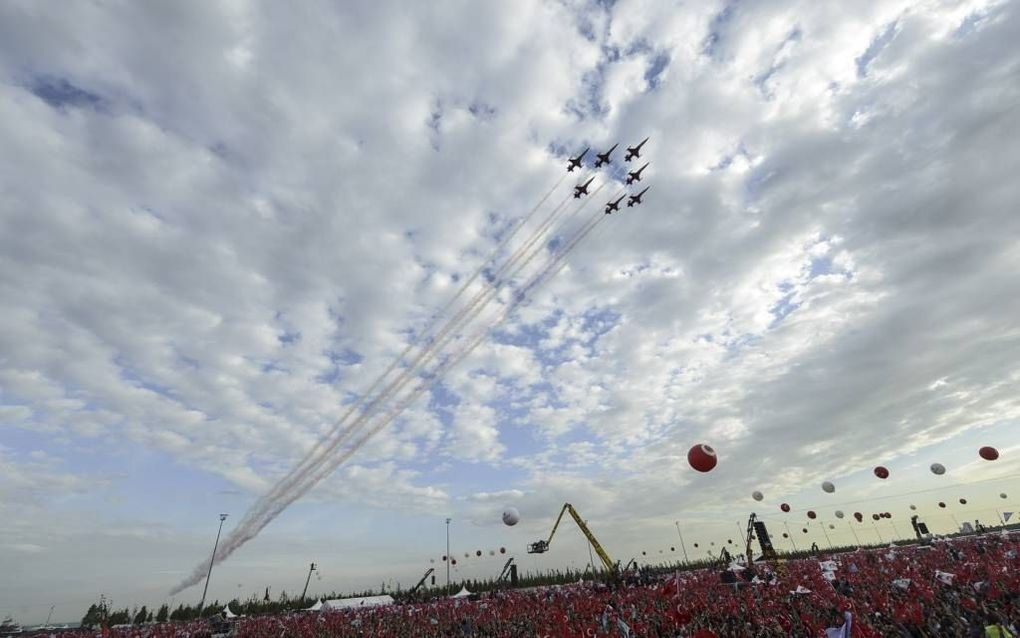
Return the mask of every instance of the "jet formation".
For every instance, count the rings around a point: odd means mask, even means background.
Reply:
[[[619,211],[619,206],[623,199],[627,197],[627,208],[642,204],[642,198],[649,187],[645,187],[642,191],[633,195],[624,194],[614,201],[608,201],[605,206],[605,214],[609,215]],[[592,167],[596,169],[611,164],[611,155],[620,144],[617,143],[603,153],[596,153]],[[592,148],[588,147],[575,157],[568,158],[567,172],[572,172],[576,169],[582,169],[584,159]],[[627,147],[624,161],[629,162],[636,158],[640,158],[641,149],[650,138],[647,137],[634,147]],[[588,189],[595,177],[594,175],[585,181],[574,186],[573,198],[578,199],[589,194]],[[642,180],[642,173],[649,166],[650,162],[646,162],[642,167],[627,173],[626,185],[631,185]]]

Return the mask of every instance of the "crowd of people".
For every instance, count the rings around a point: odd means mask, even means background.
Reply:
[[[653,575],[638,573],[623,581],[611,584],[592,582],[565,586],[494,592],[472,599],[442,599],[431,602],[362,609],[295,613],[234,619],[228,629],[205,621],[119,628],[107,632],[113,638],[197,638],[225,630],[237,638],[328,637],[332,638],[405,637],[425,638],[610,637],[618,638],[805,637],[999,638],[1020,635],[1020,536],[997,533],[910,546],[873,549],[787,561],[757,562],[748,568],[735,562],[728,567]],[[92,638],[93,633],[81,631],[72,636]]]

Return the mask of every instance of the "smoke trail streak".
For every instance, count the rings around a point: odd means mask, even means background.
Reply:
[[[528,300],[528,295],[563,266],[567,255],[605,218],[600,214],[584,224],[559,252],[554,254],[544,268],[531,278],[497,318],[483,329],[460,350],[449,356],[436,367],[428,378],[424,380],[406,397],[390,409],[375,426],[368,429],[363,436],[321,468],[317,475],[298,490],[290,493],[273,503],[271,511],[253,526],[248,527],[238,539],[239,543],[235,547],[253,538],[280,513],[329,475],[367,443],[371,438],[390,424],[423,394],[433,387],[450,369],[459,363],[484,342],[491,331],[500,325],[521,305]],[[219,550],[214,560],[218,563],[230,554]],[[472,319],[484,310],[483,306],[473,312]],[[527,265],[522,264],[517,273]],[[539,250],[528,257],[533,258]],[[235,532],[241,532],[240,526]],[[202,573],[199,568],[199,580]]]
[[[468,306],[457,313],[419,354],[407,369],[388,385],[350,425],[323,450],[321,443],[317,447],[319,454],[306,456],[306,460],[253,505],[236,528],[227,537],[213,558],[215,563],[219,563],[256,535],[288,506],[315,486],[368,441],[373,435],[395,419],[419,396],[439,380],[450,366],[449,361],[460,361],[484,339],[488,329],[455,356],[449,357],[437,366],[431,376],[402,401],[390,409],[380,423],[338,457],[327,463],[333,451],[374,415],[374,410],[404,388],[456,335],[453,331],[473,321],[487,306],[503,286],[514,278],[543,250],[539,247],[530,253],[508,278],[498,279],[490,289],[479,292]],[[553,223],[566,198],[532,235],[524,250],[519,249],[498,272],[502,273],[523,257],[525,251],[534,246]],[[205,568],[200,564],[190,577],[174,588],[174,594],[200,581]],[[557,252],[550,265],[562,259],[578,242],[576,238],[562,250]],[[551,269],[548,265],[537,278],[533,277],[525,289],[532,290]],[[574,212],[574,216],[584,208],[606,184],[602,184]],[[519,302],[518,296],[495,325],[502,321]]]
[[[329,433],[321,437],[305,455],[264,497],[270,498],[281,491],[291,487],[295,479],[320,453],[326,442],[338,434],[346,422],[369,398],[418,344],[419,340],[432,332],[438,322],[475,281],[489,263],[494,261],[497,257],[518,232],[533,216],[565,179],[567,175],[562,175],[529,212],[519,220],[464,284],[459,288],[455,294],[432,318],[425,328],[419,332],[416,338],[412,338],[405,348],[375,380],[348,408],[338,419]]]

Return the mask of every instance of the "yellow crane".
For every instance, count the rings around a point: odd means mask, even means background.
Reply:
[[[539,540],[530,544],[527,549],[528,553],[543,553],[549,550],[549,546],[558,527],[563,517],[564,513],[569,512],[572,517],[600,558],[608,573],[615,576],[618,571],[618,567],[612,560],[574,508],[570,503],[565,503],[547,540]]]

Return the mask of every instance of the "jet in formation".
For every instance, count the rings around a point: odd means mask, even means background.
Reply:
[[[625,184],[629,185],[641,181],[641,174],[645,168],[650,164],[647,163],[639,169],[635,171],[628,173],[628,177]]]
[[[581,168],[583,159],[590,149],[590,147],[584,150],[581,154],[574,158],[570,158],[567,169],[568,172],[572,172],[576,168]]]
[[[640,157],[640,151],[644,144],[649,140],[648,136],[640,143],[634,147],[627,147],[627,153],[624,159],[628,162],[635,158]]]
[[[594,165],[595,168],[599,168],[604,165],[610,163],[610,156],[613,151],[617,148],[618,144],[614,144],[609,150],[602,154],[596,154],[597,159]]]
[[[630,196],[627,203],[627,208],[635,205],[640,205],[642,202],[642,197],[644,194],[650,187],[644,187],[646,188],[635,195]]]
[[[574,187],[574,198],[577,199],[583,196],[588,194],[588,187],[592,182],[596,176],[592,176],[590,179],[585,182]]]
[[[627,196],[624,194],[619,197],[616,201],[611,201],[607,202],[605,209],[605,214],[609,215],[613,212],[619,210],[619,205],[622,200]]]

